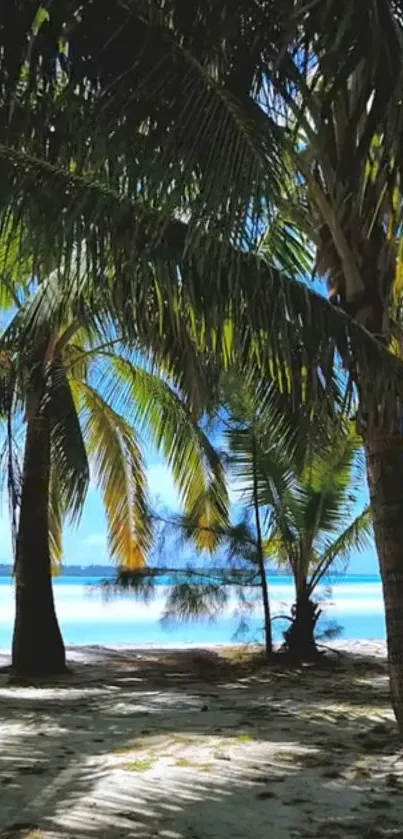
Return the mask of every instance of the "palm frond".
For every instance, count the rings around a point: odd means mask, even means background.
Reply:
[[[56,359],[51,365],[48,378],[48,412],[50,424],[51,442],[51,456],[53,473],[57,478],[59,501],[62,509],[73,521],[77,521],[82,511],[89,484],[89,468],[86,450],[76,406],[70,383],[67,378],[65,370],[61,361]]]
[[[311,592],[338,556],[348,561],[350,551],[365,544],[370,532],[370,517],[368,509],[364,511],[345,529],[346,511],[357,504],[362,483],[354,484],[355,470],[360,477],[360,439],[357,435],[354,426],[341,423],[340,428],[335,427],[333,441],[327,442],[319,448],[314,457],[309,457],[302,471],[297,464],[291,465],[291,479],[279,493],[278,502],[272,501],[268,522],[269,534],[265,541],[265,550],[277,563],[291,567],[295,579],[310,585]]]
[[[62,510],[58,479],[55,472],[55,468],[53,466],[51,473],[49,495],[49,516],[48,520],[49,526],[49,545],[52,569],[53,573],[57,573],[60,569],[63,557],[63,510]]]
[[[230,454],[230,472],[234,477],[241,498],[249,505],[253,503],[253,480],[254,460],[253,456],[254,446],[257,450],[256,466],[257,474],[257,486],[259,505],[263,507],[276,506],[278,497],[285,495],[293,476],[291,465],[287,461],[282,451],[282,440],[280,434],[277,439],[269,430],[266,434],[253,426],[249,428],[236,428],[228,429],[225,434]]]
[[[309,556],[319,533],[335,533],[343,524],[346,503],[353,504],[356,498],[352,481],[355,463],[359,457],[361,442],[353,425],[345,432],[336,432],[331,443],[324,447],[307,463],[294,492],[292,502],[293,517]]]
[[[155,230],[161,229],[157,213],[144,205],[138,196],[135,200],[118,194],[107,184],[71,173],[0,146],[0,157],[9,158],[15,180],[19,171],[23,181],[20,192],[24,212],[31,213],[26,225],[33,231],[41,216],[40,204],[43,184],[47,183],[47,195],[51,195],[53,218],[66,218],[66,227],[47,225],[41,230],[46,239],[42,243],[47,253],[73,252],[76,242],[87,236],[86,277],[94,279],[98,305],[116,313],[119,325],[128,340],[138,341],[139,333],[151,340],[151,335],[179,332],[184,312],[192,317],[197,347],[208,346],[226,360],[237,350],[239,357],[261,371],[261,377],[276,379],[285,392],[292,393],[295,407],[313,399],[323,387],[318,381],[318,369],[325,383],[333,374],[333,361],[336,353],[350,377],[354,378],[357,369],[371,372],[373,409],[380,405],[387,413],[394,413],[396,397],[403,394],[403,365],[393,355],[354,320],[300,283],[286,277],[264,257],[238,252],[236,273],[227,271],[226,248],[222,249],[218,237],[214,242],[215,262],[206,271],[205,254],[211,252],[210,233],[203,233],[190,257],[186,251],[187,225],[173,218],[156,243]],[[74,284],[68,282],[68,263],[65,259],[63,284],[67,295],[63,306],[78,294]],[[131,231],[130,237],[122,237],[122,225]],[[28,201],[25,190],[31,194]]]
[[[316,560],[314,569],[309,582],[309,587],[311,592],[334,563],[347,563],[353,551],[362,551],[370,546],[373,533],[372,528],[372,517],[370,508],[366,507],[347,527],[341,534],[336,537],[332,543],[328,545],[325,551]]]
[[[284,539],[284,534],[278,526],[278,529],[265,539],[263,544],[264,548],[265,556],[275,563],[278,567],[296,570],[296,563],[294,564],[294,540],[297,549],[295,553],[298,554],[299,542],[297,534],[293,534],[289,530]]]
[[[188,516],[192,517],[195,527],[194,533],[199,546],[212,550],[214,546],[212,535],[214,523],[219,528],[227,523],[229,499],[224,470],[217,452],[186,405],[168,382],[139,365],[135,365],[120,355],[109,357],[109,378],[106,366],[101,374],[109,402],[117,398],[125,405],[125,414],[132,419],[133,423],[141,427],[158,450],[162,452],[172,472],[174,480]]]
[[[125,569],[135,569],[144,566],[151,541],[151,532],[147,498],[147,484],[143,460],[132,426],[111,407],[108,400],[104,397],[87,382],[80,380],[72,380],[72,389],[82,424],[86,447],[96,480],[102,492],[106,512],[108,528],[108,545],[111,556]]]
[[[4,134],[11,139],[25,140],[31,147],[80,170],[87,164],[92,171],[109,169],[116,183],[124,178],[169,213],[173,206],[191,218],[189,248],[201,229],[219,225],[224,241],[257,241],[260,223],[270,215],[275,199],[283,190],[282,132],[266,108],[265,113],[249,92],[257,86],[264,70],[260,65],[264,54],[272,53],[283,10],[272,9],[269,19],[256,7],[247,11],[227,3],[221,14],[199,3],[192,22],[180,4],[168,4],[154,0],[137,0],[125,3],[113,0],[109,6],[107,30],[90,8],[73,2],[69,8],[49,9],[49,17],[34,36],[32,14],[12,19],[19,36],[15,41],[12,73],[8,79]],[[13,30],[8,19],[3,29],[5,60],[10,56],[6,44]],[[247,21],[255,13],[254,38],[249,32]],[[33,89],[41,92],[39,104],[31,94]],[[35,116],[45,123],[41,133]],[[260,17],[257,40],[256,15]]]
[[[9,224],[4,231],[0,241],[0,306],[3,311],[9,311],[20,306],[20,293],[26,291],[33,278],[33,266],[32,255],[25,246],[25,238],[22,224],[10,220]]]

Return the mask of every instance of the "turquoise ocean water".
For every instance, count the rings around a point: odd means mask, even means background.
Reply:
[[[147,605],[126,594],[106,602],[96,585],[99,580],[83,577],[60,577],[55,580],[54,587],[57,611],[66,644],[160,644],[165,645],[230,643],[239,627],[240,618],[234,598],[223,615],[213,622],[205,619],[190,623],[178,623],[167,626],[161,623],[164,601],[164,586],[158,586],[156,595]],[[323,596],[330,585],[331,590],[323,604],[324,617],[320,620],[322,628],[334,621],[342,627],[342,631],[337,637],[341,640],[374,639],[381,640],[385,639],[385,629],[380,579],[376,576],[348,576],[328,583],[322,590]],[[0,649],[10,649],[14,611],[13,588],[11,580],[7,578],[0,578]],[[272,615],[287,613],[293,598],[293,590],[291,578],[275,577],[270,580]],[[257,641],[262,639],[262,620],[259,605],[248,618],[249,627],[241,640]],[[273,623],[276,640],[280,640],[285,624],[280,620]]]

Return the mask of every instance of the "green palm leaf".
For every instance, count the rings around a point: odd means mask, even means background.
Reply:
[[[151,538],[150,524],[147,501],[147,485],[143,461],[133,428],[124,418],[114,410],[106,399],[89,384],[83,381],[72,380],[72,389],[77,408],[81,418],[85,443],[89,458],[94,470],[95,478],[102,492],[106,512],[108,528],[108,542],[110,553],[124,568],[132,569],[140,568],[145,564]]]
[[[373,371],[372,393],[374,404],[392,405],[392,396],[403,393],[403,366],[356,322],[303,285],[286,277],[263,257],[240,252],[237,256],[237,270],[231,274],[226,268],[226,248],[221,249],[220,240],[215,238],[214,249],[217,257],[214,272],[207,272],[203,254],[211,251],[210,234],[203,234],[190,258],[186,253],[187,225],[174,219],[165,227],[163,237],[156,242],[154,232],[160,228],[158,216],[138,200],[134,202],[114,192],[109,186],[0,147],[0,156],[10,157],[16,194],[21,196],[22,210],[28,213],[27,226],[32,231],[41,218],[41,184],[47,183],[53,206],[52,217],[69,219],[64,232],[50,223],[42,231],[46,253],[60,254],[61,237],[65,236],[64,247],[74,254],[75,242],[91,230],[87,240],[95,245],[86,249],[86,282],[89,289],[89,277],[97,282],[91,286],[96,293],[93,304],[89,296],[86,312],[93,306],[115,313],[125,337],[134,341],[147,335],[178,333],[185,316],[192,319],[197,346],[208,346],[226,360],[236,351],[246,362],[277,381],[286,392],[292,392],[296,406],[318,395],[318,368],[326,383],[332,371],[334,354],[338,353],[346,370],[354,377],[356,369]],[[63,284],[66,296],[59,305],[70,307],[77,298],[76,270],[68,281],[69,260],[65,263]],[[123,218],[132,231],[130,239],[123,239],[119,230]],[[31,198],[25,200],[28,186]],[[19,169],[22,183],[17,185]]]
[[[342,533],[335,538],[325,549],[321,555],[317,556],[309,584],[311,592],[326,573],[328,569],[336,563],[347,563],[353,551],[362,551],[370,546],[373,534],[372,523],[372,517],[370,507],[363,510],[345,529]]]
[[[198,544],[210,550],[214,548],[213,530],[225,524],[228,519],[228,492],[224,471],[218,454],[200,427],[191,411],[170,384],[161,377],[119,355],[109,357],[109,381],[104,367],[101,374],[109,401],[120,399],[126,413],[148,436],[158,450],[162,452],[171,470],[187,515],[192,518],[198,533]]]
[[[67,378],[63,365],[60,360],[52,364],[48,380],[49,404],[48,410],[51,434],[51,457],[53,474],[57,477],[57,491],[60,505],[63,512],[69,514],[73,521],[78,519],[82,511],[89,484],[89,468],[85,443],[70,383]]]
[[[49,495],[49,543],[51,562],[53,573],[57,573],[60,569],[63,557],[63,513],[59,489],[59,485],[56,472],[53,466],[51,472]]]
[[[319,533],[332,533],[343,525],[345,513],[345,502],[353,503],[356,498],[352,482],[354,469],[360,458],[360,439],[352,426],[348,432],[336,435],[330,445],[323,448],[318,455],[308,462],[299,480],[292,501],[293,517],[297,528],[302,535],[305,548],[309,554]]]
[[[188,246],[207,225],[218,224],[226,241],[257,240],[260,220],[269,216],[277,194],[282,191],[282,139],[278,125],[249,96],[251,85],[255,87],[263,68],[256,73],[252,64],[247,85],[241,75],[245,48],[258,55],[256,39],[249,34],[244,11],[227,5],[222,15],[201,4],[192,23],[177,3],[172,9],[157,0],[137,0],[127,3],[113,1],[109,6],[107,31],[101,27],[90,6],[49,10],[49,17],[37,33],[31,15],[13,20],[15,45],[8,89],[15,107],[5,108],[5,135],[21,144],[23,131],[32,151],[46,151],[53,161],[58,153],[63,162],[80,170],[87,161],[93,172],[109,168],[116,183],[124,179],[145,193],[154,204],[190,213],[192,221]],[[273,10],[269,21],[260,13],[260,34],[263,30],[267,48],[272,46],[280,15]],[[45,124],[54,128],[47,144],[35,118],[37,107]],[[92,58],[89,65],[79,57],[85,43]],[[10,44],[11,31],[5,24],[3,38]],[[31,94],[34,87],[41,91],[40,103]],[[107,141],[113,126],[116,142]],[[14,118],[19,113],[19,135]],[[24,53],[20,44],[28,45]]]

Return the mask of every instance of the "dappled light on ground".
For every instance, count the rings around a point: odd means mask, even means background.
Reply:
[[[299,837],[348,837],[363,839],[403,836],[403,765],[388,699],[385,663],[349,655],[329,669],[285,670],[275,666],[271,671],[258,662],[227,661],[212,653],[149,651],[140,653],[86,648],[69,678],[46,687],[8,687],[6,673],[0,678],[0,837],[39,839],[109,839],[159,837],[169,839],[239,839],[251,835],[255,839]]]

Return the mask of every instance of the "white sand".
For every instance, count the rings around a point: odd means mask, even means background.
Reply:
[[[7,687],[5,673],[0,678],[0,838],[111,839],[157,837],[172,839],[285,839],[292,837],[348,837],[356,839],[403,836],[403,765],[389,704],[383,644],[358,642],[349,646],[349,652],[333,672],[309,668],[296,672],[227,664],[223,650],[205,652],[144,649],[84,647],[68,650],[76,672],[56,686],[25,688]]]

